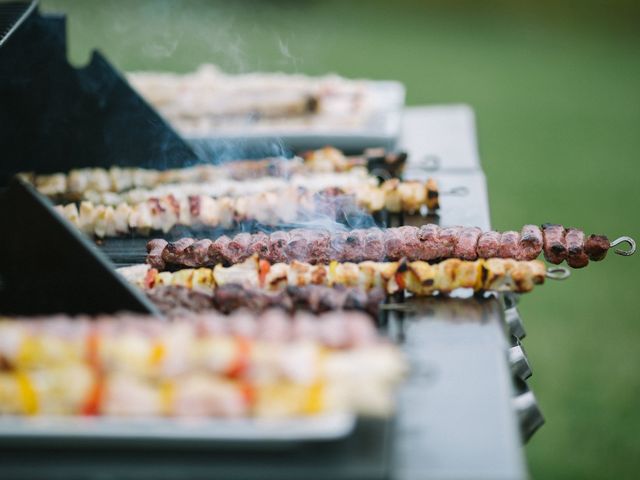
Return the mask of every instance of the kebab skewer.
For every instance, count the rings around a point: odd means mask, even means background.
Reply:
[[[81,200],[107,205],[116,206],[122,203],[133,205],[156,199],[172,197],[179,199],[204,196],[219,199],[225,198],[236,199],[253,195],[266,195],[289,190],[301,194],[325,194],[332,191],[355,195],[370,202],[387,203],[389,208],[399,211],[404,207],[409,212],[419,209],[421,205],[427,205],[430,210],[438,210],[439,189],[434,178],[425,181],[390,179],[381,182],[369,176],[345,174],[320,173],[313,177],[293,177],[289,179],[275,178],[266,178],[253,181],[221,181],[210,183],[193,183],[161,186],[153,189],[136,189],[121,193],[88,191],[83,194]],[[461,186],[442,193],[449,195],[466,196],[467,190]]]
[[[133,232],[147,233],[153,230],[160,230],[166,233],[176,226],[215,227],[229,228],[241,222],[254,220],[264,225],[272,226],[300,222],[319,215],[334,220],[347,212],[352,212],[361,209],[371,214],[385,210],[391,213],[419,211],[423,208],[432,211],[438,208],[438,187],[433,179],[424,182],[389,180],[380,186],[362,185],[358,188],[332,188],[316,192],[302,191],[296,188],[284,188],[278,191],[235,197],[214,198],[202,195],[176,196],[172,194],[158,198],[151,198],[136,204],[121,203],[116,206],[81,202],[79,207],[74,203],[54,207],[60,214],[85,233],[99,237],[123,235]]]
[[[120,315],[115,317],[81,318],[57,317],[26,319],[0,319],[0,358],[3,368],[0,372],[0,414],[21,415],[70,415],[228,417],[291,417],[343,411],[383,415],[392,411],[392,391],[406,368],[398,348],[379,336],[367,315],[354,312],[316,316],[300,313],[290,316],[279,309],[257,315],[242,311],[230,316],[210,313],[170,321],[149,317]]]
[[[239,284],[226,284],[214,289],[191,288],[177,283],[145,290],[147,295],[164,315],[175,315],[187,312],[202,312],[212,309],[225,313],[230,313],[239,309],[247,309],[252,312],[261,312],[271,308],[277,308],[289,312],[304,310],[316,313],[339,310],[355,310],[368,313],[374,317],[378,316],[380,306],[387,296],[382,288],[365,289],[356,287],[314,285],[290,286],[280,291],[271,291]]]
[[[285,188],[299,188],[309,191],[317,191],[332,187],[355,187],[365,185],[379,185],[379,179],[371,175],[364,169],[354,169],[347,172],[317,172],[312,175],[296,174],[286,177],[282,176],[278,177],[273,176],[261,177],[249,180],[241,180],[223,177],[207,179],[194,179],[190,181],[171,183],[165,183],[150,187],[137,187],[118,192],[96,188],[85,189],[65,198],[71,201],[80,201],[85,200],[113,205],[124,202],[129,203],[139,203],[149,199],[170,195],[178,197],[193,195],[204,195],[214,197],[229,196],[233,197],[275,191]],[[51,196],[54,200],[58,200],[60,196]]]
[[[354,174],[360,177],[369,175],[367,168],[374,172],[390,171],[398,172],[404,164],[407,157],[405,153],[389,153],[379,149],[368,149],[362,156],[346,157],[341,151],[331,147],[325,148],[305,153],[304,158],[296,157],[292,159],[280,158],[268,158],[260,160],[240,160],[217,165],[205,164],[176,169],[160,170],[127,167],[95,168],[85,168],[72,170],[68,174],[60,173],[46,175],[20,174],[23,178],[31,183],[42,193],[49,196],[66,198],[72,200],[82,199],[87,191],[95,194],[124,192],[134,189],[151,189],[162,186],[181,184],[203,184],[224,181],[235,181],[277,178],[306,177],[332,173],[336,176]]]
[[[334,261],[328,265],[318,264],[314,265],[297,261],[273,264],[254,256],[245,261],[228,267],[219,264],[213,268],[182,269],[175,272],[159,271],[148,266],[126,267],[120,271],[129,281],[146,290],[169,285],[179,286],[206,292],[232,284],[269,291],[280,291],[292,287],[301,287],[312,285],[355,287],[368,291],[381,289],[388,294],[404,291],[419,296],[430,296],[437,293],[446,294],[460,288],[472,289],[477,292],[486,291],[529,293],[536,285],[544,283],[545,278],[562,279],[568,276],[568,270],[558,267],[548,270],[543,262],[538,260],[528,261],[519,261],[508,259],[495,259],[468,261],[449,259],[433,265],[423,261],[417,261],[342,263]]]
[[[580,230],[546,223],[542,228],[532,225],[525,225],[520,232],[508,231],[503,233],[492,231],[483,232],[477,227],[444,227],[428,224],[420,227],[408,226],[383,229],[356,229],[349,231],[334,231],[307,229],[250,234],[242,233],[233,237],[221,236],[214,240],[185,238],[169,243],[161,239],[151,240],[147,245],[147,263],[162,271],[167,267],[196,267],[238,263],[256,254],[272,263],[299,261],[315,264],[325,264],[331,261],[348,262],[395,260],[402,259],[432,261],[450,258],[473,260],[481,258],[499,258],[521,260],[533,260],[543,252],[546,259],[553,264],[559,264],[566,260],[572,268],[586,267],[590,260],[597,261],[604,259],[609,249],[622,243],[630,244],[629,250],[616,249],[615,253],[621,255],[632,255],[635,251],[635,241],[629,237],[621,237],[611,242],[603,235],[586,235]]]

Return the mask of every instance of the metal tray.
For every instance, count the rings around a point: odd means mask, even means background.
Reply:
[[[355,415],[348,413],[336,413],[303,418],[271,419],[220,419],[178,418],[62,417],[33,417],[29,418],[8,416],[0,417],[0,444],[20,442],[34,443],[41,442],[49,443],[54,439],[79,445],[111,442],[136,444],[154,442],[179,441],[198,441],[213,444],[220,442],[231,444],[236,444],[240,447],[253,446],[282,446],[288,443],[311,441],[327,441],[341,439],[351,434],[357,424]]]

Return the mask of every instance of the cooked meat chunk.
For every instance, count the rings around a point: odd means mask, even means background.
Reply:
[[[546,224],[542,226],[544,239],[544,255],[547,261],[554,264],[561,264],[567,257],[567,247],[565,241],[565,230],[562,225],[552,224]]]
[[[518,248],[518,253],[516,257],[517,260],[535,260],[540,254],[543,247],[543,235],[541,229],[535,225],[524,225],[521,231],[519,247]]]
[[[610,241],[606,236],[602,235],[596,235],[592,234],[586,240],[584,249],[585,253],[589,256],[590,260],[599,261],[605,258],[609,248],[610,248]]]
[[[565,238],[568,253],[567,258],[567,263],[574,268],[582,268],[588,265],[589,261],[589,257],[584,251],[584,245],[585,237],[583,231],[573,228],[567,228]]]

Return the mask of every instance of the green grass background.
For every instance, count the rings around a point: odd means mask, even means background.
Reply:
[[[469,103],[476,110],[482,162],[489,181],[493,225],[497,229],[519,228],[523,223],[558,222],[613,236],[628,234],[640,240],[640,7],[639,2],[605,1],[560,2],[498,1],[381,2],[353,1],[204,2],[132,1],[44,1],[44,9],[68,12],[70,56],[78,66],[87,61],[90,49],[100,48],[119,69],[159,69],[187,71],[206,61],[218,63],[229,71],[278,70],[319,74],[331,71],[347,76],[402,80],[407,86],[409,105],[457,102]],[[548,421],[527,447],[530,469],[534,478],[636,478],[640,469],[640,255],[627,258],[615,256],[575,273],[568,282],[543,287],[521,301],[521,310],[529,334],[525,342],[535,373],[531,381]]]

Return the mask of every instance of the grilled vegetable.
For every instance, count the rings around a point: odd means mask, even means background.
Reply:
[[[183,269],[175,272],[162,271],[146,266],[126,267],[120,270],[130,281],[146,289],[162,286],[175,285],[205,291],[211,291],[224,285],[237,284],[252,288],[260,288],[276,292],[287,287],[314,285],[357,287],[366,290],[381,288],[389,294],[403,290],[421,297],[438,293],[449,293],[458,288],[469,288],[475,291],[526,292],[531,291],[535,285],[543,283],[546,276],[550,276],[544,263],[540,261],[519,261],[508,259],[493,259],[469,261],[450,259],[436,264],[420,261],[377,262],[367,261],[357,263],[332,261],[329,265],[298,262],[271,264],[269,270],[264,275],[257,254],[242,262],[228,267],[219,264],[212,268]]]
[[[128,315],[94,318],[72,318],[0,319],[0,364],[0,414],[31,415],[203,416],[226,417],[253,416],[263,417],[307,415],[339,411],[349,411],[385,415],[392,409],[392,391],[405,369],[403,359],[396,347],[379,338],[368,316],[356,313],[326,314],[316,317],[301,312],[292,317],[278,309],[256,316],[243,310],[231,316],[210,313],[171,321]]]

